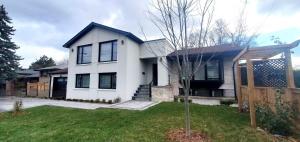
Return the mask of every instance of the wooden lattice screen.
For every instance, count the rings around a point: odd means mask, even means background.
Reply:
[[[280,58],[278,59],[271,59],[265,60],[253,61],[253,66],[254,82],[255,86],[260,87],[287,87],[286,73],[287,67],[286,61],[284,58]],[[241,70],[241,81],[242,85],[247,85],[247,72],[245,67],[242,67]]]

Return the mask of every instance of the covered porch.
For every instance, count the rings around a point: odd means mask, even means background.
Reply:
[[[293,71],[291,57],[291,49],[299,45],[300,39],[290,44],[277,45],[260,47],[252,48],[246,48],[239,54],[233,60],[235,65],[236,79],[236,95],[237,93],[239,111],[243,111],[247,106],[249,109],[252,127],[256,127],[256,115],[255,104],[266,104],[272,107],[274,107],[276,97],[276,93],[278,93],[279,89],[282,91],[282,98],[284,102],[289,103],[298,103],[297,108],[300,111],[300,89],[295,87]]]

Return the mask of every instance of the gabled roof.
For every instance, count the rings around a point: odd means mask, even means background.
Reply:
[[[187,53],[190,55],[194,55],[201,54],[205,55],[206,54],[218,54],[223,53],[236,52],[238,53],[244,49],[245,48],[234,46],[231,44],[221,44],[223,45],[218,45],[206,47],[198,48],[192,48],[183,50],[179,50],[177,51],[178,55],[183,55]],[[176,50],[168,55],[168,57],[172,57],[176,56]]]
[[[100,24],[93,22],[92,22],[82,30],[67,42],[63,45],[63,47],[68,48],[78,40],[94,28],[98,28],[102,29],[116,33],[123,35],[140,44],[144,42],[144,41],[139,38],[131,33],[129,32],[124,31],[110,27]]]

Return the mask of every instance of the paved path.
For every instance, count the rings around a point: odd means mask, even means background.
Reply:
[[[60,100],[41,99],[37,98],[28,98],[10,97],[0,97],[0,112],[9,111],[11,111],[16,100],[22,100],[23,104],[23,108],[28,108],[46,105],[54,106],[67,107],[71,108],[88,109],[107,108],[123,109],[136,110],[144,110],[148,108],[157,104],[159,103],[157,103],[149,101],[129,101],[116,104],[102,104],[94,103],[76,102]]]

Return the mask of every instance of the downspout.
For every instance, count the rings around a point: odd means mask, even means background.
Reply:
[[[232,65],[233,81],[234,85],[234,95],[236,101],[237,99],[236,88],[236,84],[235,71],[235,67],[236,61],[234,61]]]
[[[52,86],[51,87],[52,78],[52,74],[48,74],[50,75],[49,87],[49,91],[48,98],[50,99],[51,94],[52,90],[51,88]]]

